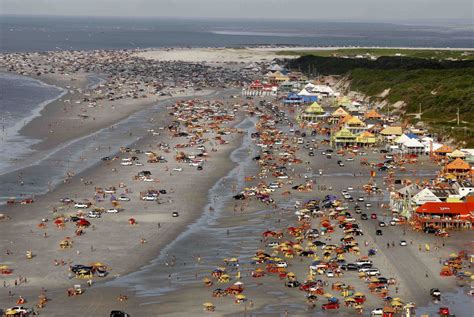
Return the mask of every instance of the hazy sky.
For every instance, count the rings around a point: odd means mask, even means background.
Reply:
[[[0,12],[4,14],[51,15],[147,16],[184,17],[260,18],[324,19],[379,20],[386,19],[392,21],[396,20],[431,19],[474,19],[473,0],[0,0]]]

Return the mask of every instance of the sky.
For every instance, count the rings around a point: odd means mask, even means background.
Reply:
[[[35,15],[67,15],[90,16],[136,16],[159,17],[204,18],[254,18],[279,19],[332,20],[392,21],[415,20],[460,19],[469,21],[474,24],[474,0],[0,0],[0,14]]]

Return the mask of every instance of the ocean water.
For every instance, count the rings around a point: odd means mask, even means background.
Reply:
[[[34,118],[40,115],[41,110],[49,103],[59,98],[66,93],[63,89],[42,82],[28,77],[16,75],[8,73],[0,73],[0,124],[1,128],[0,133],[0,174],[10,171],[12,166],[19,160],[31,154],[30,146],[39,141],[23,137],[19,133],[20,129]]]
[[[371,23],[341,22],[328,22],[252,20],[192,20],[161,18],[109,18],[87,17],[36,17],[2,16],[0,20],[0,30],[2,37],[0,44],[0,52],[21,52],[63,50],[77,50],[162,47],[233,47],[249,45],[263,45],[334,46],[391,46],[434,47],[455,47],[470,48],[474,47],[474,30],[472,24],[419,24]]]

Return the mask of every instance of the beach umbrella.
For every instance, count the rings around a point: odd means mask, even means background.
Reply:
[[[239,294],[235,296],[235,298],[241,300],[246,298],[246,296],[242,294]]]
[[[354,297],[364,297],[365,295],[364,294],[360,292],[356,292],[354,295]]]

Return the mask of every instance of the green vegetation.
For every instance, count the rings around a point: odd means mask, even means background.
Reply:
[[[377,95],[390,88],[389,94],[385,97],[388,102],[404,101],[407,105],[404,109],[405,119],[416,123],[415,114],[419,112],[420,104],[422,113],[421,120],[442,135],[451,136],[457,140],[466,142],[466,146],[474,146],[474,60],[468,61],[437,61],[433,60],[402,57],[383,57],[373,61],[362,59],[354,59],[312,56],[304,56],[295,60],[289,61],[289,66],[294,69],[299,69],[307,73],[329,75],[334,74],[348,76],[351,81],[351,89],[366,94],[376,100],[382,100]],[[457,112],[459,108],[460,124],[457,126]]]
[[[474,60],[474,50],[469,50],[465,51],[461,50],[439,50],[417,49],[412,49],[374,48],[346,48],[342,49],[322,50],[307,50],[303,51],[293,50],[284,50],[277,52],[277,55],[294,56],[305,56],[310,55],[310,56],[333,57],[344,57],[367,56],[367,54],[375,57],[388,56],[399,56],[396,54],[401,54],[402,56],[407,57],[430,59],[463,59]]]

